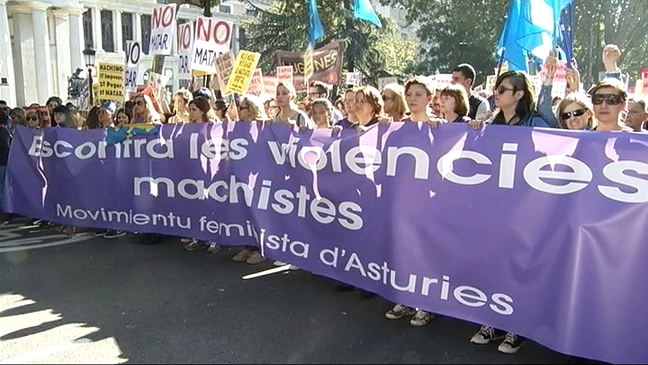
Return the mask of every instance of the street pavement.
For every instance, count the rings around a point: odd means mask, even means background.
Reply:
[[[247,279],[242,277],[275,268],[269,260],[256,266],[232,262],[231,258],[238,250],[224,248],[220,253],[186,252],[178,239],[169,239],[154,245],[141,245],[133,235],[108,240],[85,234],[70,238],[53,230],[26,226],[24,222],[0,227],[0,363],[306,363],[426,363],[557,364],[566,363],[567,357],[529,341],[516,355],[502,355],[497,350],[497,344],[483,346],[471,345],[469,339],[479,326],[439,315],[429,325],[419,328],[411,326],[407,320],[386,320],[384,314],[392,304],[378,297],[364,300],[359,292],[337,292],[333,281],[301,271],[284,271]]]

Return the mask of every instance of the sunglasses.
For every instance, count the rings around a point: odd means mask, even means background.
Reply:
[[[618,105],[624,102],[624,97],[620,95],[616,94],[593,94],[591,97],[592,104],[596,105],[600,105],[604,102],[609,105]]]
[[[516,91],[516,88],[508,88],[502,85],[497,88],[496,88],[495,92],[499,95],[503,94],[508,91],[512,91],[512,92]]]
[[[382,97],[383,101],[388,101],[393,100],[393,98],[386,95],[383,95]]]
[[[27,116],[26,119],[28,121],[38,121],[38,117],[36,116]]]
[[[560,115],[561,119],[563,120],[567,120],[571,118],[572,116],[575,117],[579,117],[585,114],[587,110],[583,109],[579,109],[569,112],[565,112]]]

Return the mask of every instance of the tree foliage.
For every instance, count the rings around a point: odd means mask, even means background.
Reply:
[[[447,72],[455,65],[462,62],[471,63],[482,77],[492,73],[498,62],[495,56],[495,51],[503,26],[504,19],[508,9],[509,0],[380,0],[384,5],[401,6],[408,10],[408,19],[420,23],[419,36],[423,45],[421,61],[417,66],[416,72],[430,74],[439,71],[443,73]],[[648,19],[648,8],[645,1],[635,0],[574,0],[574,53],[579,65],[583,81],[588,84],[597,80],[599,72],[604,71],[601,55],[603,47],[610,43],[617,44],[623,52],[619,66],[632,77],[636,77],[640,68],[648,66],[645,55],[648,51],[648,40],[642,28]],[[478,77],[479,82],[484,80]]]
[[[350,0],[318,0],[319,11],[326,34],[317,41],[316,48],[320,47],[338,39],[345,41],[345,69],[350,70],[354,69],[362,73],[365,80],[377,84],[377,78],[387,75],[400,75],[414,64],[416,44],[401,38],[397,25],[391,19],[380,17],[383,25],[380,29],[372,24],[354,19],[350,10]],[[309,23],[307,1],[281,0],[266,9],[257,8],[259,16],[246,21],[243,26],[245,30],[245,49],[261,53],[261,66],[265,73],[274,73],[276,59],[275,52],[280,50],[287,51],[302,51],[306,49]]]
[[[414,72],[421,74],[448,73],[458,64],[466,62],[474,66],[478,74],[476,82],[483,82],[486,76],[491,74],[498,61],[495,57],[495,48],[501,31],[509,0],[382,0],[383,4],[393,6],[401,6],[408,10],[408,20],[418,23],[419,27],[418,35],[421,42],[421,58]]]

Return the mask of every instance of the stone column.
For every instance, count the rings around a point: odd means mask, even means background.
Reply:
[[[8,8],[13,17],[14,39],[12,49],[14,57],[14,69],[16,89],[16,106],[27,106],[32,103],[37,102],[36,75],[34,52],[34,41],[33,28],[31,24],[31,8],[25,4],[21,4],[11,3]]]
[[[141,46],[142,44],[142,36],[141,27],[142,25],[141,20],[142,14],[140,13],[134,13],[133,16],[134,16],[133,25],[133,40],[135,41],[139,41]]]
[[[7,9],[6,4],[7,0],[0,0],[0,62],[2,65],[0,68],[0,77],[7,77],[8,86],[4,86],[0,85],[0,99],[6,101],[10,106],[15,107],[16,105],[16,89],[17,85],[14,68],[14,61],[11,43]]]
[[[92,17],[93,39],[93,48],[99,52],[103,52],[102,36],[101,17],[100,9],[96,7],[88,9],[91,11]]]
[[[115,52],[122,53],[124,52],[123,45],[122,22],[122,11],[117,10],[113,12],[113,35],[115,43]]]
[[[85,69],[85,60],[83,55],[83,51],[87,45],[85,43],[82,14],[86,11],[83,7],[76,7],[72,8],[67,8],[69,15],[69,30],[70,34],[69,43],[71,71],[73,74],[78,68]]]
[[[50,49],[50,41],[48,29],[47,8],[50,5],[36,2],[32,2],[28,4],[31,8],[31,17],[33,32],[33,56],[35,59],[35,65],[36,87],[39,103],[44,104],[50,96],[54,96],[51,89],[52,81]]]
[[[72,74],[74,70],[71,65],[71,39],[69,19],[69,14],[67,10],[63,9],[51,10],[54,16],[55,24],[56,54],[57,72],[54,78],[55,82],[55,94],[63,99],[67,98],[67,93],[68,79]]]

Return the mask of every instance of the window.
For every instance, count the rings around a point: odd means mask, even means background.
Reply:
[[[101,33],[103,50],[106,52],[115,52],[113,18],[113,12],[110,10],[101,10],[100,12],[102,35]]]
[[[142,51],[145,55],[149,53],[150,41],[151,15],[141,15],[141,31],[142,47]]]
[[[134,35],[133,30],[134,26],[133,13],[121,13],[122,36],[123,42],[122,49],[125,50],[126,48],[126,42],[134,40]]]
[[[231,14],[231,7],[227,5],[219,5],[218,11],[221,13]]]
[[[92,13],[91,9],[86,8],[86,10],[83,14],[83,25],[84,37],[85,47],[91,46],[94,47],[93,36],[93,24]]]

